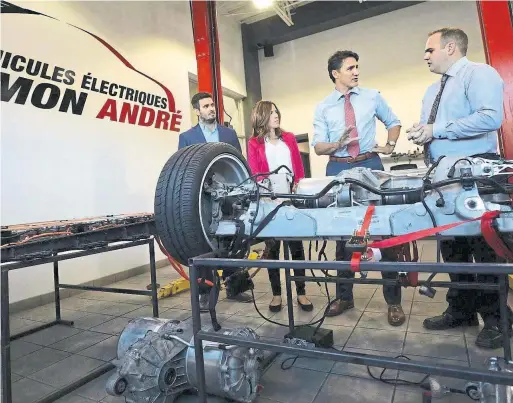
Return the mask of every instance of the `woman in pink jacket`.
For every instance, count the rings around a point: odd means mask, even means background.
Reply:
[[[284,164],[294,173],[294,183],[291,183],[291,188],[295,189],[298,181],[304,177],[304,168],[297,143],[294,134],[283,131],[280,127],[281,115],[275,104],[269,101],[259,101],[254,107],[252,113],[252,137],[248,143],[248,162],[253,174],[269,172]],[[268,272],[273,294],[273,298],[269,305],[269,309],[273,312],[279,312],[282,308],[280,269],[269,269]],[[297,300],[300,307],[306,311],[313,311],[313,305],[305,295],[305,282],[296,282]],[[302,241],[291,241],[288,246],[293,260],[305,260],[304,248]],[[280,254],[280,241],[268,240],[266,244],[265,258],[272,259],[278,259]],[[294,274],[298,276],[305,276],[305,269],[294,270]],[[283,168],[280,172],[289,172]]]

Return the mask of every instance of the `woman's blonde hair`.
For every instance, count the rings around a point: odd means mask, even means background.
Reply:
[[[269,101],[258,101],[253,108],[251,117],[252,127],[252,137],[255,137],[261,141],[263,141],[265,136],[269,131],[268,124],[271,116],[272,106],[274,106],[278,115],[279,120],[281,124],[281,114],[278,108],[273,102]],[[278,138],[281,138],[282,133],[282,129],[279,127],[275,129],[275,133]]]

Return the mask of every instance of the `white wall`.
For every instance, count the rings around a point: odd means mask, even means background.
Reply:
[[[483,63],[485,59],[475,2],[433,2],[424,3],[292,41],[275,47],[273,58],[266,58],[260,52],[260,68],[263,98],[275,101],[282,112],[283,127],[296,133],[309,133],[311,139],[313,135],[313,116],[316,105],[334,89],[327,72],[327,60],[335,51],[349,49],[357,52],[360,57],[360,86],[379,89],[396,114],[402,122],[403,132],[396,148],[397,153],[415,149],[414,145],[407,141],[404,131],[419,119],[421,101],[426,87],[440,77],[430,73],[422,58],[428,32],[446,26],[457,26],[463,29],[469,37],[468,58]],[[311,148],[312,177],[324,176],[328,157],[317,156]],[[387,137],[385,128],[378,122],[377,141],[384,146]]]
[[[88,91],[88,97],[82,116],[35,108],[28,100],[26,105],[17,105],[13,101],[1,103],[1,225],[135,212],[153,212],[154,189],[160,170],[177,147],[179,132],[96,119],[96,115],[109,96]],[[2,50],[29,57],[74,71],[78,82],[70,86],[59,84],[60,89],[73,88],[79,92],[81,79],[85,74],[160,96],[165,96],[162,88],[147,78],[125,67],[111,52],[92,37],[66,24],[73,24],[103,38],[139,70],[159,81],[171,90],[182,116],[180,131],[190,128],[189,87],[189,73],[197,73],[189,5],[189,1],[157,2],[37,2],[16,2],[17,5],[49,15],[61,21],[34,15],[1,14]],[[148,248],[140,247],[60,263],[62,282],[72,283],[88,281],[148,263]],[[245,88],[240,27],[232,22],[219,18],[222,77],[222,86],[245,95]],[[11,302],[52,291],[51,266],[45,265],[10,272]],[[34,84],[51,81],[2,68],[2,73],[9,73],[11,83],[19,77],[35,78]],[[164,258],[158,250],[158,258]]]

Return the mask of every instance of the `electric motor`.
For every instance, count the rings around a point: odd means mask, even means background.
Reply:
[[[180,394],[197,387],[196,365],[193,335],[192,318],[184,321],[151,318],[139,318],[131,321],[120,335],[117,348],[117,359],[113,361],[117,369],[107,382],[106,389],[109,394],[115,396],[124,396],[127,403],[153,402],[158,403],[173,403]],[[252,403],[256,397],[261,374],[260,363],[264,356],[260,350],[236,346],[226,346],[211,342],[203,341],[206,388],[206,393],[245,403]],[[243,327],[234,329],[222,329],[223,334],[232,335],[254,340],[259,338],[252,329]]]

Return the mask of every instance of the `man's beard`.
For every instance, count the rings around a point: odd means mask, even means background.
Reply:
[[[216,117],[215,116],[211,118],[206,118],[202,117],[201,119],[203,123],[208,124],[212,124],[216,121]]]

